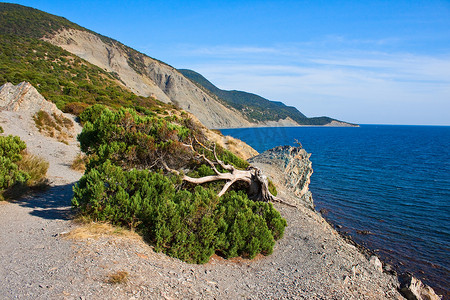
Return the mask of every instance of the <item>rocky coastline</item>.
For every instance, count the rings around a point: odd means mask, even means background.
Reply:
[[[27,150],[48,160],[50,164],[48,175],[51,185],[47,192],[28,196],[22,199],[0,205],[1,274],[0,299],[11,299],[189,299],[404,299],[439,299],[419,281],[405,278],[408,288],[400,293],[401,285],[397,277],[383,271],[382,263],[374,256],[368,256],[346,240],[314,209],[313,199],[308,187],[313,170],[308,153],[299,147],[277,147],[250,159],[251,163],[262,170],[278,186],[278,197],[297,207],[280,204],[274,204],[288,223],[284,237],[276,243],[273,254],[266,256],[261,255],[252,260],[238,258],[227,260],[215,255],[205,265],[192,265],[156,252],[138,236],[115,229],[108,230],[88,229],[74,222],[70,206],[73,185],[81,175],[69,167],[80,148],[74,136],[82,129],[75,123],[69,141],[64,143],[45,135],[36,128],[32,116],[36,111],[45,107],[41,97],[14,97],[21,100],[21,105],[12,105],[13,99],[0,101],[0,123],[6,134],[17,135],[27,143]],[[118,273],[127,274],[127,280],[120,284],[114,284],[109,281],[110,276]],[[29,95],[33,91],[27,88],[17,95]]]
[[[312,195],[309,189],[310,178],[313,172],[311,161],[309,159],[311,155],[304,150],[301,146],[297,147],[287,146],[278,146],[250,159],[250,163],[259,167],[281,188],[284,194],[291,193],[298,197],[295,202],[296,205],[301,205],[316,212]],[[323,216],[322,212],[317,213],[349,244],[355,247],[355,249],[365,256],[367,260],[381,272],[396,278],[399,292],[407,299],[442,299],[432,288],[413,276],[411,273],[405,272],[400,273],[394,267],[379,259],[374,251],[366,247],[355,242],[353,238],[345,232],[339,230],[338,226]]]

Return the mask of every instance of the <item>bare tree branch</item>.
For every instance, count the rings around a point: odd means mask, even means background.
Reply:
[[[268,179],[258,167],[250,167],[246,170],[240,170],[229,164],[226,164],[218,158],[215,143],[213,150],[209,149],[194,137],[194,141],[200,145],[205,150],[213,152],[215,161],[208,159],[205,154],[201,154],[196,151],[192,143],[190,144],[181,144],[185,147],[189,148],[195,153],[197,158],[206,162],[212,169],[215,173],[215,175],[206,176],[198,178],[183,175],[182,180],[194,184],[203,184],[218,181],[225,181],[225,183],[218,195],[220,197],[224,195],[231,187],[235,182],[245,182],[248,186],[248,192],[249,198],[257,201],[270,202],[277,202],[292,207],[297,207],[283,200],[272,195],[269,190],[268,185]],[[159,160],[164,169],[169,172],[178,175],[182,174],[180,172],[169,167],[162,156]],[[230,172],[223,173],[219,172],[215,164],[219,164],[221,167]]]
[[[234,166],[228,164],[224,164],[224,162],[218,159],[216,151],[216,146],[214,143],[214,152],[213,150],[214,156],[216,160],[220,165],[222,168],[231,172],[233,172],[235,170]]]
[[[218,194],[219,198],[220,197],[226,193],[229,188],[230,188],[232,184],[236,182],[236,180],[232,180],[230,181],[229,181],[224,185],[222,189]]]

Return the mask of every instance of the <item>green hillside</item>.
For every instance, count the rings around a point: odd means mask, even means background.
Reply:
[[[16,4],[4,3],[0,3],[0,34],[17,36],[38,39],[49,36],[63,28],[80,30],[89,32],[98,36],[104,42],[111,45],[114,44],[123,50],[128,56],[128,64],[139,74],[146,73],[143,58],[147,56],[111,38],[102,35],[80,26],[62,17],[57,16],[29,7]],[[158,62],[165,63],[158,60]]]
[[[257,193],[250,193],[246,181],[238,177],[243,172],[248,172],[245,178],[250,178],[267,190],[267,181],[259,181],[254,169],[247,169],[248,163],[227,150],[207,139],[203,128],[191,119],[189,115],[173,106],[162,103],[152,98],[139,97],[122,86],[117,74],[108,72],[60,48],[39,39],[63,27],[84,29],[64,19],[31,8],[3,3],[0,7],[0,85],[9,82],[16,84],[27,80],[46,98],[69,112],[78,112],[80,120],[83,124],[83,131],[78,137],[82,151],[88,156],[85,174],[75,186],[72,203],[77,213],[87,220],[106,222],[131,229],[141,234],[156,250],[191,263],[206,263],[215,252],[226,258],[239,256],[253,258],[258,254],[271,255],[276,240],[282,238],[286,222],[271,204],[260,200]],[[10,151],[13,146],[19,153],[25,146],[19,139],[9,137],[0,140],[0,192],[28,179],[27,173],[18,172],[16,163],[21,157]],[[128,63],[136,70],[144,72],[142,54],[113,40],[99,36],[109,43],[114,43],[128,54]],[[216,174],[222,178],[230,178],[224,173],[229,173],[236,178],[232,186],[210,175]],[[10,160],[11,153],[18,157]]]
[[[281,102],[268,100],[258,95],[246,92],[231,90],[233,91],[222,90],[217,87],[200,74],[194,71],[186,69],[181,69],[177,70],[186,77],[199,85],[214,95],[227,105],[232,107],[244,113],[244,114],[251,122],[266,121],[277,121],[288,117],[302,125],[324,125],[329,123],[335,119],[327,117],[320,117],[308,118],[294,107],[290,106],[287,106]]]
[[[60,48],[39,39],[63,27],[87,30],[63,18],[55,16],[35,9],[14,4],[0,3],[0,85],[9,82],[17,84],[23,81],[28,81],[47,99],[55,103],[58,107],[69,111],[81,103],[86,104],[105,104],[110,106],[143,107],[148,108],[163,104],[151,98],[139,97],[122,86],[118,78],[117,74],[108,72]]]
[[[36,9],[15,4],[5,3],[0,3],[0,33],[18,36],[36,38],[40,38],[57,31],[62,28],[72,28],[82,30],[87,30],[80,26],[64,18],[46,13]]]
[[[64,108],[71,103],[82,102],[88,104],[102,103],[112,106],[139,106],[150,107],[156,103],[155,99],[139,97],[121,86],[114,73],[109,73],[60,48],[43,41],[36,39],[17,36],[0,34],[0,85],[9,82],[17,84],[23,81],[28,81],[47,99],[55,103],[60,108]]]

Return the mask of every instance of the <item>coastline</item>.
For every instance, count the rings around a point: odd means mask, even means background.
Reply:
[[[33,125],[31,120],[24,122],[23,117],[18,114],[3,114],[9,117],[5,134],[14,132],[26,140],[29,150],[42,155],[50,161],[49,175],[55,182],[50,191],[1,206],[0,230],[6,242],[0,256],[6,273],[4,277],[6,284],[0,287],[0,295],[10,298],[19,296],[55,298],[70,297],[96,299],[165,298],[268,299],[272,298],[341,299],[401,299],[396,278],[382,272],[377,260],[368,259],[354,246],[345,241],[319,214],[308,206],[290,207],[279,204],[274,205],[288,222],[284,237],[276,243],[273,254],[266,256],[259,256],[253,260],[238,258],[227,260],[215,256],[205,265],[192,265],[156,252],[142,240],[111,234],[101,234],[95,237],[88,235],[80,240],[71,240],[66,237],[80,226],[70,219],[70,200],[72,196],[72,185],[82,175],[69,169],[69,162],[79,150],[76,140],[67,145],[42,136]],[[296,203],[309,200],[302,196],[304,184],[309,184],[310,168],[309,155],[302,149],[291,153],[300,155],[298,163],[305,162],[303,183],[296,196],[280,183],[279,196]],[[118,286],[109,284],[106,278],[118,271],[130,274],[127,283]],[[286,169],[280,169],[272,160],[264,169],[275,180],[280,180]],[[294,162],[291,166],[293,174],[303,168]],[[27,125],[34,130],[32,134],[21,126]],[[53,156],[58,153],[58,160]],[[64,153],[57,150],[65,149]]]
[[[437,126],[414,126],[362,125],[360,129],[323,129],[310,128],[227,130],[222,132],[244,140],[261,152],[280,144],[294,144],[295,139],[300,140],[304,146],[312,155],[314,173],[310,187],[318,210],[322,208],[329,209],[329,214],[325,217],[330,218],[355,237],[356,241],[374,250],[381,257],[386,257],[389,264],[395,266],[397,261],[401,261],[400,268],[404,271],[411,271],[432,286],[444,290],[443,294],[449,294],[448,259],[448,241],[449,223],[445,215],[449,193],[448,184],[449,180],[447,159],[450,154],[448,146],[449,127]],[[364,235],[364,231],[369,231],[374,234]]]
[[[349,233],[340,229],[341,225],[333,221],[326,217],[326,214],[321,213],[320,211],[316,211],[346,242],[354,246],[368,259],[373,256],[375,256],[379,259],[382,264],[383,268],[383,272],[397,277],[400,283],[402,277],[408,277],[412,276],[431,288],[435,294],[440,296],[442,300],[450,299],[450,295],[445,291],[441,289],[437,286],[433,286],[433,280],[427,278],[423,276],[419,279],[416,272],[412,273],[411,270],[398,260],[396,260],[393,258],[388,258],[383,255],[380,255],[378,249],[371,249],[369,245],[357,242],[353,236]],[[423,271],[419,270],[418,272],[423,274]]]
[[[360,126],[359,124],[339,125],[327,125],[329,124],[321,125],[295,125],[295,126],[291,124],[284,126],[277,125],[271,126],[266,125],[268,124],[262,124],[258,126],[258,125],[246,127],[229,127],[211,128],[211,130],[223,130],[234,129],[232,130],[239,129],[244,129],[265,128],[278,128],[276,127],[285,128],[293,128],[304,127],[306,128],[311,127],[316,128],[314,127],[321,128],[331,128],[329,127],[338,128],[351,128],[349,127],[359,128]]]
[[[433,289],[436,294],[441,296],[443,300],[444,299],[450,299],[450,295],[448,291],[441,289],[431,277],[427,276],[423,270],[419,269],[413,269],[404,263],[392,256],[389,256],[385,253],[374,247],[369,243],[365,242],[361,243],[355,240],[355,238],[349,233],[340,229],[340,224],[334,222],[325,216],[322,217],[345,239],[357,246],[358,249],[367,255],[376,255],[380,260],[382,262],[384,271],[398,277],[406,276],[410,275],[419,280]],[[361,233],[359,234],[365,235],[365,233]]]
[[[317,211],[308,188],[309,180],[312,170],[308,175],[303,174],[297,170],[293,173],[295,178],[291,180],[295,182],[300,182],[305,185],[309,193],[308,197],[304,197],[290,187],[286,185],[286,181],[280,180],[280,174],[287,176],[293,176],[289,172],[289,166],[293,163],[307,165],[307,168],[311,168],[311,164],[308,153],[301,149],[303,158],[299,161],[299,150],[293,150],[297,148],[287,146],[281,146],[267,150],[258,156],[250,160],[252,164],[258,167],[277,184],[277,187],[281,187],[281,192],[283,196],[283,200],[288,199],[295,201],[290,194],[294,194],[301,198],[301,202],[296,203],[312,211],[320,218],[330,226],[330,227],[340,238],[353,247],[377,268],[382,273],[395,278],[398,290],[409,299],[415,299],[408,297],[416,292],[419,295],[424,295],[425,299],[439,299],[434,290],[406,270],[401,270],[396,266],[391,264],[374,250],[363,244],[356,242],[354,238],[348,233],[340,229],[338,224],[333,222],[325,216],[327,212]],[[284,157],[279,157],[273,152],[291,152]],[[443,299],[448,296],[444,292]],[[306,176],[309,177],[305,180],[301,178]],[[437,290],[441,293],[445,291]],[[305,187],[301,188],[305,191]],[[365,232],[360,233],[365,235]]]

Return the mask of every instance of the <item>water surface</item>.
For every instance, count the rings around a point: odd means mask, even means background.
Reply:
[[[309,127],[271,128],[254,128],[221,130],[223,134],[239,138],[261,152],[279,145],[294,145],[297,139],[308,152],[312,153],[311,159],[314,171],[310,186],[317,210],[329,211],[325,216],[334,223],[341,225],[343,230],[351,234],[356,241],[378,252],[379,256],[398,267],[401,271],[408,270],[435,288],[439,292],[450,296],[450,127],[424,126],[363,125],[358,128]],[[362,235],[356,232],[367,230],[372,234]]]

